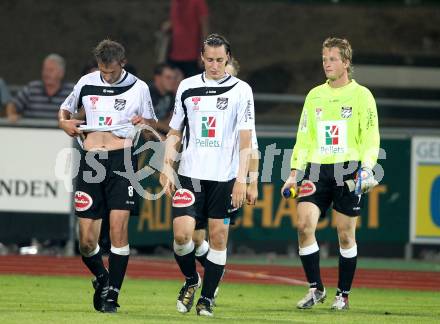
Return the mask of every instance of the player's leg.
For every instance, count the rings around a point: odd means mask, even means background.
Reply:
[[[198,180],[182,176],[179,176],[179,181],[182,187],[174,193],[172,210],[173,214],[173,231],[174,239],[173,246],[175,259],[181,271],[185,278],[185,282],[179,293],[176,306],[178,311],[182,313],[189,312],[192,307],[195,293],[200,286],[201,282],[200,277],[196,270],[195,247],[194,243],[192,239],[196,223],[196,215],[203,209],[204,197],[204,190],[195,191],[193,187],[193,182]]]
[[[205,228],[207,224],[205,224],[199,225],[199,222],[197,222],[194,233],[192,238],[195,246],[195,256],[197,261],[204,267],[205,267],[206,259],[209,249],[209,244],[206,240],[206,230]]]
[[[357,217],[351,217],[335,211],[336,222],[340,248],[339,265],[339,274],[338,287],[335,299],[332,305],[332,309],[340,310],[344,309],[348,309],[348,298],[351,288],[356,269],[357,261],[357,248],[355,236]]]
[[[224,219],[215,219],[209,218],[209,236],[210,248],[207,257],[201,295],[196,307],[198,315],[211,316],[213,315],[212,308],[212,302],[214,298],[215,291],[220,281],[224,271],[227,255],[227,242],[228,238],[229,222]]]
[[[94,307],[97,311],[101,311],[103,298],[107,291],[108,287],[108,272],[103,263],[101,250],[98,244],[99,236],[101,225],[101,219],[97,219],[83,218],[79,218],[79,249],[82,256],[82,261],[96,278],[92,282],[95,289],[94,300],[93,298]]]
[[[108,272],[104,265],[102,258],[102,251],[98,243],[102,222],[102,217],[106,217],[108,213],[105,207],[105,203],[100,184],[87,182],[84,176],[85,172],[93,170],[85,161],[85,155],[88,152],[83,152],[80,164],[79,172],[76,181],[75,204],[75,210],[78,217],[79,231],[79,249],[82,256],[82,261],[87,267],[96,277],[92,282],[95,291],[93,299],[94,308],[101,312],[103,300],[108,288]]]
[[[127,268],[130,252],[128,240],[128,224],[130,212],[129,210],[114,210],[116,209],[110,211],[110,238],[111,246],[109,254],[109,289],[105,300],[103,312],[115,312],[117,307],[119,306],[117,302]]]
[[[200,277],[196,270],[195,255],[195,247],[192,238],[195,225],[195,218],[185,215],[174,218],[173,223],[173,227],[174,241],[173,246],[175,259],[181,271],[185,278],[185,282],[179,293],[176,306],[178,311],[182,313],[189,312],[192,307],[196,290],[201,286]]]
[[[303,309],[312,307],[318,302],[323,302],[326,296],[326,292],[321,279],[320,270],[320,263],[319,247],[315,235],[316,228],[321,212],[317,205],[311,202],[299,202],[297,208],[298,219],[297,224],[299,250],[299,254],[310,289],[306,296],[297,303],[297,307]]]
[[[335,219],[340,247],[339,266],[339,274],[338,287],[335,299],[331,307],[333,309],[339,310],[348,309],[348,298],[356,269],[357,261],[357,248],[355,235],[357,219],[360,214],[363,203],[363,195],[357,195],[353,192],[349,192],[342,187],[335,187],[333,191],[334,192],[333,201],[333,208],[335,212]],[[352,179],[356,176],[356,171],[344,178]]]
[[[102,184],[102,189],[105,195],[105,205],[109,212],[110,251],[109,254],[109,290],[103,305],[103,312],[117,312],[119,294],[125,275],[128,263],[130,251],[128,237],[128,227],[129,217],[132,211],[136,209],[138,198],[131,184],[129,179],[118,175],[118,172],[126,172],[124,156],[131,151],[131,148],[127,148],[108,152],[108,160],[105,164],[107,169],[106,177]],[[136,171],[137,162],[136,158],[132,156],[132,167]]]
[[[231,194],[235,183],[235,179],[225,182],[220,182],[210,181],[205,184],[206,198],[205,211],[210,217],[208,223],[209,243],[210,247],[205,265],[205,270],[201,295],[196,307],[197,315],[212,316],[213,314],[212,309],[215,292],[223,275],[226,262],[227,252],[226,250],[230,220],[230,216],[227,211],[231,209]]]

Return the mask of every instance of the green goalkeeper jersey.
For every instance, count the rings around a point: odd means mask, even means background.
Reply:
[[[331,164],[348,161],[361,161],[363,166],[373,168],[377,161],[380,142],[376,104],[373,96],[367,88],[358,84],[354,79],[346,86],[339,88],[333,88],[329,86],[328,82],[316,87],[309,92],[305,101],[298,129],[296,141],[291,159],[291,169],[304,170],[307,163]]]

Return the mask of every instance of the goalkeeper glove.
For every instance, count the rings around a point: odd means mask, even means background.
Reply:
[[[377,185],[378,185],[378,182],[374,177],[373,171],[370,168],[366,167],[362,167],[362,168],[358,170],[355,180],[349,180],[345,181],[349,191],[351,192],[355,191],[356,194],[361,194],[369,192],[369,191]]]

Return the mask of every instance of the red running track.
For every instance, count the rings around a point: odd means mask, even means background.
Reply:
[[[89,272],[82,263],[80,257],[27,256],[0,256],[0,274],[50,275],[59,275],[90,276]],[[385,288],[419,290],[440,291],[440,272],[407,271],[368,269],[358,269],[353,285],[357,287]],[[245,265],[229,264],[227,268],[227,273],[224,280],[228,282],[271,284],[306,285],[305,278],[302,268],[272,265]],[[134,257],[130,259],[127,274],[130,278],[163,279],[182,279],[180,272],[174,261]],[[337,286],[338,267],[320,269],[325,285]]]

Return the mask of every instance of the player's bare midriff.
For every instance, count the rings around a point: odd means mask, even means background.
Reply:
[[[92,132],[87,134],[84,143],[84,150],[89,151],[106,150],[108,151],[121,149],[132,146],[132,139],[121,138],[116,136],[110,132]]]

